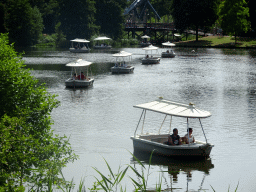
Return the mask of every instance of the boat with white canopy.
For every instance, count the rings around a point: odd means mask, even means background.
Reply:
[[[71,77],[65,81],[65,83],[66,87],[73,88],[82,88],[90,86],[92,86],[94,81],[94,78],[88,75],[88,67],[93,63],[91,62],[80,59],[79,59],[74,62],[72,62],[65,65],[72,68],[71,73]],[[83,73],[82,69],[87,69],[87,72],[86,77]]]
[[[130,66],[125,63],[125,58],[128,58],[130,63],[132,53],[130,53],[123,51],[119,51],[121,52],[111,55],[116,58],[116,61],[115,66],[111,67],[111,72],[114,73],[120,74],[121,73],[132,73],[134,70],[134,66]]]
[[[140,150],[145,152],[150,153],[154,150],[154,154],[159,154],[164,156],[185,157],[209,157],[211,150],[214,145],[208,143],[201,121],[201,119],[206,118],[211,116],[210,112],[206,111],[196,108],[194,104],[190,103],[189,105],[177,103],[160,98],[159,100],[154,101],[133,106],[137,108],[143,109],[141,116],[133,136],[131,136],[133,143],[134,150]],[[196,140],[191,143],[179,145],[167,145],[168,138],[170,134],[171,130],[172,121],[172,117],[181,117],[187,120],[187,125],[184,132],[189,128],[189,118],[198,119],[203,133],[206,141],[205,142]],[[165,115],[163,122],[160,127],[158,133],[148,133],[144,134],[143,132],[146,113],[148,111],[163,114]],[[170,118],[170,126],[168,134],[161,134],[160,131],[168,115]],[[143,121],[140,134],[136,134],[141,121],[143,116]]]
[[[146,35],[143,36],[141,36],[142,40],[141,45],[141,47],[146,47],[152,44],[146,39],[150,39],[150,37]]]
[[[164,58],[174,58],[176,56],[175,52],[171,49],[169,50],[168,48],[164,53],[163,51],[161,55],[163,59]],[[162,45],[168,47],[172,47],[176,45],[174,43],[170,43],[168,40],[168,42],[162,43]]]
[[[158,47],[151,45],[142,49],[145,50],[145,58],[142,59],[142,64],[146,64],[144,65],[151,64],[156,64],[160,63],[160,58],[156,56],[153,56],[152,51],[156,51],[156,52],[158,51]],[[150,53],[152,54],[148,55],[148,51],[152,52]]]
[[[77,38],[69,41],[71,41],[71,47],[69,48],[70,52],[79,53],[89,53],[90,51],[88,44],[91,41],[89,41],[85,39],[79,39]],[[74,45],[75,44],[77,45]]]
[[[97,43],[94,47],[94,49],[110,49],[113,47],[110,45],[105,43],[105,41],[111,40],[112,39],[105,36],[101,36],[103,37],[98,37],[93,40],[98,42]]]

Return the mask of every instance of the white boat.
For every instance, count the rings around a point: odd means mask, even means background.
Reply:
[[[145,35],[140,37],[143,39],[141,43],[141,47],[147,47],[152,44],[148,41],[146,40],[150,38],[149,36]]]
[[[163,59],[164,58],[174,58],[176,56],[175,52],[171,49],[169,50],[168,48],[164,53],[163,51],[161,55]],[[171,47],[175,46],[175,44],[174,43],[170,43],[169,41],[161,44],[164,46]]]
[[[161,99],[155,101],[147,103],[137,105],[133,106],[137,108],[143,109],[140,119],[133,136],[131,136],[133,143],[134,150],[138,150],[150,153],[154,150],[154,154],[157,154],[165,156],[178,157],[209,157],[211,150],[214,145],[208,143],[201,122],[201,118],[206,118],[211,116],[210,112],[195,108],[194,104],[190,103],[189,105],[182,104]],[[200,124],[206,141],[205,142],[197,140],[193,143],[178,145],[172,146],[174,145],[167,145],[168,137],[171,131],[171,121],[170,124],[169,134],[160,134],[160,131],[167,116],[173,117],[181,117],[187,119],[187,126],[185,130],[189,127],[189,119],[191,118],[195,119],[195,118],[199,119]],[[162,114],[166,115],[165,116],[164,120],[159,129],[158,133],[148,133],[144,134],[143,129],[146,113],[146,111],[150,111]],[[141,130],[141,134],[137,134],[137,132],[143,113],[144,117]]]
[[[98,42],[94,47],[94,49],[110,49],[113,47],[110,45],[105,43],[106,40],[110,40],[112,39],[105,36],[101,36],[103,37],[98,37],[93,40]]]
[[[145,58],[142,59],[142,64],[148,65],[149,64],[156,64],[160,63],[160,58],[156,56],[153,56],[152,52],[153,50],[157,51],[158,49],[159,48],[152,45],[149,46],[142,49],[145,50]],[[148,54],[148,51],[151,51],[151,55]]]
[[[73,40],[69,40],[71,41],[71,47],[69,48],[70,52],[79,53],[89,53],[90,51],[88,44],[91,41],[89,41],[85,39],[79,39],[77,38]],[[76,45],[73,44],[76,43]]]
[[[71,73],[71,77],[65,81],[65,83],[66,87],[73,88],[82,88],[90,86],[92,86],[94,81],[94,78],[89,76],[88,73],[88,67],[93,63],[80,59],[79,59],[74,62],[72,62],[65,65],[72,68]],[[87,68],[87,75],[83,77],[82,74],[83,73],[82,70],[84,69]],[[73,74],[78,74],[78,77],[77,75],[73,76],[75,75]]]
[[[111,55],[114,57],[116,57],[116,61],[115,66],[111,67],[111,72],[114,73],[120,74],[121,73],[132,73],[134,70],[134,66],[130,66],[126,64],[124,58],[127,58],[128,56],[129,60],[130,60],[132,53],[130,53],[123,51],[119,51],[121,52]]]

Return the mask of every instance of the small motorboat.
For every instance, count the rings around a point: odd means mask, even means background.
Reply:
[[[101,36],[103,37],[98,37],[93,40],[98,42],[94,47],[94,49],[110,49],[113,47],[110,45],[105,43],[105,41],[111,40],[112,39],[105,36]]]
[[[69,48],[70,52],[77,53],[89,53],[90,51],[88,44],[91,41],[89,41],[85,39],[79,39],[77,38],[73,40],[69,40],[71,41],[71,47]],[[77,45],[74,45],[75,44]]]
[[[130,53],[123,51],[118,52],[120,53],[113,54],[113,57],[116,57],[116,61],[115,66],[111,67],[111,72],[114,73],[118,74],[123,73],[132,73],[134,70],[134,66],[130,66],[126,64],[124,58],[127,58],[128,56],[129,60],[130,60],[132,53]]]
[[[168,48],[164,53],[163,51],[161,55],[163,59],[164,58],[174,58],[176,56],[175,52],[171,49],[169,50]],[[174,43],[170,43],[169,41],[161,44],[164,46],[171,47],[175,46],[175,44]]]
[[[202,118],[206,118],[211,116],[210,112],[206,111],[196,108],[194,104],[190,103],[189,105],[177,103],[160,98],[160,99],[155,101],[137,105],[133,106],[137,108],[143,109],[140,119],[133,136],[131,136],[133,143],[134,150],[139,150],[150,154],[153,150],[155,155],[156,154],[173,157],[202,157],[206,158],[210,155],[213,145],[208,142],[203,129],[201,121]],[[168,138],[170,134],[171,128],[171,121],[170,124],[169,134],[160,134],[161,129],[167,116],[170,116],[172,122],[172,117],[181,117],[186,119],[187,123],[187,129],[189,126],[189,118],[198,119],[206,141],[205,142],[196,140],[192,143],[185,144],[179,145],[167,145]],[[146,111],[149,111],[166,115],[165,116],[163,122],[160,127],[158,133],[143,133]],[[141,130],[141,134],[137,134],[137,131],[143,114],[144,114],[142,126]],[[152,127],[149,129],[152,130]]]
[[[160,62],[160,58],[157,56],[153,56],[152,52],[153,50],[156,51],[158,50],[158,47],[151,45],[142,49],[145,50],[145,56],[142,60],[142,64],[146,65],[153,64],[159,64]],[[151,53],[149,56],[148,51],[151,51]]]
[[[90,86],[92,86],[94,82],[94,78],[93,77],[88,75],[88,67],[93,63],[80,59],[79,59],[74,62],[72,62],[65,65],[72,68],[71,73],[71,77],[66,80],[65,83],[66,87],[71,88],[82,88]],[[86,68],[87,68],[87,75],[85,76],[82,71],[82,70]]]

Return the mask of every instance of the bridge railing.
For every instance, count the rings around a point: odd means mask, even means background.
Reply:
[[[148,28],[163,29],[168,29],[173,30],[175,29],[174,24],[175,23],[132,23],[128,22],[126,23],[125,24],[125,28]]]

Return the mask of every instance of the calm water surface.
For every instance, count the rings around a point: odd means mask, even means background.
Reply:
[[[70,141],[73,148],[80,159],[69,165],[63,170],[67,180],[74,178],[75,183],[79,186],[80,179],[85,177],[85,184],[86,188],[92,187],[93,183],[99,176],[91,167],[95,167],[108,176],[108,170],[103,158],[109,163],[114,172],[117,172],[119,166],[124,167],[129,163],[140,172],[141,168],[134,160],[129,152],[133,152],[133,146],[130,137],[134,132],[142,111],[133,107],[134,105],[155,100],[160,96],[177,102],[186,103],[193,102],[198,107],[211,112],[213,117],[202,120],[206,135],[209,142],[215,145],[211,154],[211,159],[204,161],[179,161],[161,158],[154,158],[151,166],[148,187],[153,189],[162,177],[163,189],[171,188],[175,191],[212,191],[211,186],[217,191],[227,191],[230,185],[230,191],[234,191],[239,182],[238,191],[256,192],[256,124],[256,51],[252,50],[224,49],[195,49],[195,53],[190,52],[193,49],[175,48],[177,57],[171,59],[165,58],[161,60],[160,64],[147,66],[141,65],[140,59],[145,55],[141,48],[126,48],[121,50],[133,53],[131,64],[135,66],[134,74],[112,75],[109,71],[115,60],[111,55],[121,49],[115,49],[105,52],[94,52],[86,54],[74,54],[66,50],[44,49],[28,50],[23,58],[28,67],[34,69],[31,73],[41,82],[46,84],[49,92],[57,95],[62,105],[53,111],[52,116],[55,122],[53,128],[57,134],[70,136]],[[87,89],[66,89],[64,83],[70,74],[69,68],[65,67],[66,63],[82,58],[93,62],[91,69],[95,79],[94,86]],[[159,127],[164,117],[149,113],[147,128]],[[173,118],[180,135],[184,136],[186,129],[186,123],[184,118]],[[191,121],[196,139],[205,141],[200,127],[196,128],[196,122]],[[122,184],[129,192],[134,189],[131,181],[127,176]],[[135,154],[148,166],[148,157],[142,154]],[[161,132],[168,132],[168,121]],[[126,174],[137,179],[131,170]]]

